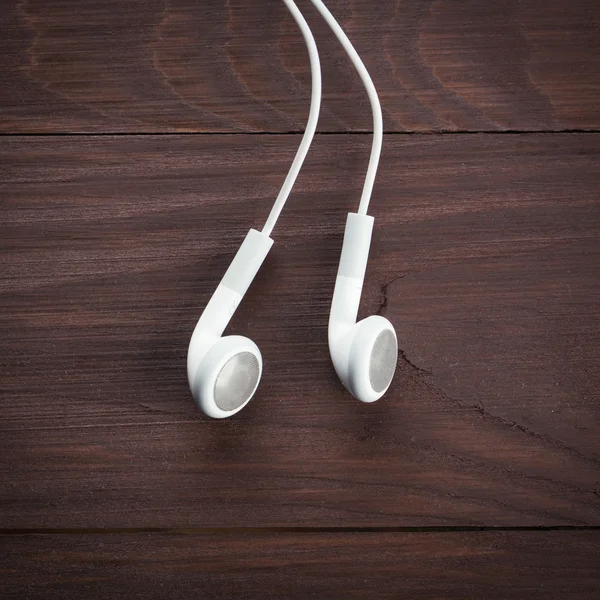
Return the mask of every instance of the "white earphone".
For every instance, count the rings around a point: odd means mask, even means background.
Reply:
[[[367,91],[373,115],[373,141],[369,163],[358,211],[348,215],[330,315],[328,335],[330,354],[337,374],[344,385],[355,397],[364,402],[372,402],[381,398],[390,385],[396,368],[398,356],[398,345],[396,333],[391,323],[383,317],[375,315],[356,322],[369,251],[374,220],[367,212],[381,153],[383,133],[382,112],[377,92],[368,71],[345,33],[323,2],[319,0],[312,0],[348,54]]]
[[[188,347],[187,366],[188,382],[194,399],[203,412],[214,418],[225,418],[238,412],[250,401],[258,386],[262,372],[262,356],[256,344],[247,338],[236,335],[221,337],[225,329],[267,255],[273,243],[270,235],[294,184],[311,144],[317,125],[321,100],[321,72],[318,52],[311,30],[293,0],[284,0],[301,31],[308,49],[312,75],[311,105],[306,130],[290,169],[262,231],[250,230],[196,325]]]
[[[262,356],[256,344],[247,338],[235,335],[222,337],[223,332],[267,255],[273,243],[270,235],[296,180],[315,133],[321,103],[321,74],[318,52],[311,30],[293,0],[284,0],[301,31],[308,49],[312,75],[311,105],[306,130],[292,165],[262,231],[250,230],[195,327],[188,350],[187,365],[188,381],[193,397],[204,413],[215,418],[224,418],[237,413],[250,401],[258,386],[262,372]],[[373,112],[374,130],[372,150],[358,213],[348,214],[339,268],[334,291],[329,324],[329,347],[334,367],[341,381],[354,396],[364,402],[372,402],[380,398],[389,387],[396,367],[398,351],[396,334],[390,322],[381,316],[371,316],[356,322],[370,245],[374,219],[366,214],[378,165],[382,142],[382,114],[376,90],[364,65],[344,32],[321,0],[312,0],[348,53],[367,90]]]

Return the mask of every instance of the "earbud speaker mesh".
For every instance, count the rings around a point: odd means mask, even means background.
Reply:
[[[369,369],[369,376],[371,385],[374,391],[378,393],[384,391],[390,384],[394,374],[397,362],[398,354],[397,340],[393,332],[386,328],[377,336],[371,353]]]
[[[240,352],[228,360],[222,368],[217,377],[214,389],[214,399],[217,406],[224,411],[232,411],[244,404],[251,396],[255,389],[259,379],[260,373],[260,368],[258,360],[255,355],[249,352]]]

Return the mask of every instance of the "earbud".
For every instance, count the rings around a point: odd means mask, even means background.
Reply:
[[[262,372],[262,356],[256,344],[246,337],[235,335],[221,337],[225,329],[273,244],[273,240],[266,234],[251,229],[245,239],[202,314],[193,332],[188,349],[187,364],[188,383],[193,396],[200,409],[211,417],[220,418],[231,416],[240,410],[250,401],[258,386]]]
[[[364,402],[375,402],[386,392],[393,378],[398,358],[398,346],[396,333],[391,323],[382,316],[375,315],[356,322],[369,251],[374,218],[364,214],[348,213],[340,262],[337,275],[331,309],[328,334],[330,354],[337,374],[344,385],[356,398]]]

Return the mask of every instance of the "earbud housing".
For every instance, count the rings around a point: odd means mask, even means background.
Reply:
[[[273,244],[273,239],[251,228],[245,239],[202,314],[193,332],[188,349],[187,364],[188,383],[196,403],[205,414],[215,418],[225,418],[238,412],[250,401],[258,386],[262,372],[262,356],[256,344],[247,338],[239,335],[221,336]]]
[[[368,257],[374,220],[371,216],[355,213],[348,213],[342,250],[331,308],[328,333],[330,353],[335,370],[344,385],[355,397],[364,402],[372,402],[378,400],[388,389],[393,377],[397,363],[398,353],[397,336],[391,323],[382,316],[374,315],[357,322],[357,317]]]

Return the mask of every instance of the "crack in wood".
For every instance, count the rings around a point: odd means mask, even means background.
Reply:
[[[525,434],[536,439],[573,455],[580,459],[592,464],[596,466],[600,466],[600,461],[584,454],[561,441],[546,434],[539,433],[515,421],[511,421],[490,412],[481,403],[477,404],[470,404],[449,395],[442,389],[431,382],[430,377],[426,378],[424,376],[432,376],[433,373],[422,368],[412,362],[403,350],[399,348],[399,359],[410,368],[414,377],[432,392],[434,392],[442,400],[453,402],[460,408],[477,412],[483,418],[493,422],[507,429],[516,429]],[[594,493],[598,493],[598,489]]]

